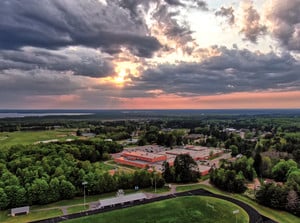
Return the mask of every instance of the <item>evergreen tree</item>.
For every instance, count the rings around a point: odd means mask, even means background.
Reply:
[[[254,161],[253,166],[256,172],[257,176],[260,176],[261,178],[262,172],[262,158],[260,154],[261,153],[256,153],[254,157]]]
[[[166,160],[163,164],[163,170],[162,175],[166,182],[169,183],[174,181],[174,175],[171,170],[171,168],[168,162]]]
[[[196,182],[200,175],[198,167],[196,163],[193,159],[189,154],[183,154],[176,156],[174,163],[175,175],[175,181],[178,182],[184,183],[191,182]]]

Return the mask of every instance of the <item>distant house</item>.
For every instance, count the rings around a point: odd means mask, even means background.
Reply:
[[[239,154],[235,157],[238,159],[243,157],[243,154]]]
[[[83,135],[81,136],[86,137],[94,137],[97,135],[93,133],[88,133],[86,132],[81,134]]]
[[[183,137],[189,142],[187,143],[197,143],[197,142],[199,143],[205,141],[206,141],[206,136],[202,134],[190,134]]]
[[[234,128],[225,128],[225,131],[231,133],[231,132],[235,132],[238,131]]]
[[[11,216],[15,216],[19,214],[29,214],[29,206],[23,206],[25,207],[20,207],[11,209]]]

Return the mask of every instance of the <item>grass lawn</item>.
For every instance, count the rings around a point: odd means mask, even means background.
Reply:
[[[105,162],[108,164],[106,165],[111,165],[113,167],[118,168],[116,169],[120,172],[131,173],[137,170],[140,170],[140,168],[134,167],[132,166],[119,164],[115,162],[112,160]]]
[[[76,139],[77,137],[71,134],[75,132],[71,129],[58,129],[60,130],[38,131],[27,131],[5,132],[1,132],[0,135],[0,148],[9,147],[13,145],[17,145],[20,144],[25,145],[32,144],[39,141],[50,140],[56,139],[60,141],[64,141],[67,139]]]
[[[9,216],[8,215],[8,211],[1,211],[0,214],[0,222],[11,223],[21,223],[44,219],[54,217],[59,216],[63,214],[61,210],[59,209],[52,209],[52,210],[33,212],[31,212],[27,215],[21,215],[13,217]]]
[[[192,190],[203,188],[203,185],[199,184],[194,184],[196,185],[191,185],[177,186],[176,188],[176,192],[180,192]]]
[[[79,213],[77,212],[85,211],[89,209],[88,205],[87,204],[84,208],[83,205],[77,205],[79,206],[75,206],[67,208],[67,209],[68,214]]]
[[[125,222],[144,223],[180,223],[184,222],[195,223],[216,223],[214,222],[230,223],[235,222],[235,216],[231,213],[235,210],[239,210],[237,221],[239,223],[245,223],[249,222],[249,217],[245,211],[232,203],[222,200],[214,198],[193,196],[194,197],[181,197],[148,204],[114,211],[71,220],[65,222],[82,223],[90,223],[88,222],[97,223],[121,223]]]
[[[95,168],[99,169],[104,172],[108,171],[112,169],[114,169],[114,167],[105,163],[106,162],[96,162],[92,164]]]
[[[46,208],[53,208],[61,206],[67,206],[83,204],[83,197],[76,197],[76,198],[69,200],[64,200],[60,201],[45,205],[40,205],[32,206],[31,209],[36,210],[38,210]],[[97,201],[100,199],[112,197],[114,197],[116,196],[116,192],[112,192],[110,193],[106,193],[98,195],[86,196],[86,203]],[[125,194],[133,193],[136,191],[132,190],[124,190]]]
[[[243,195],[237,194],[233,194],[219,190],[219,189],[210,186],[204,185],[199,185],[198,189],[199,188],[202,188],[212,192],[216,194],[219,194],[227,196],[232,197],[245,203],[251,206],[257,210],[260,213],[280,223],[300,223],[300,218],[287,212],[273,209],[263,206],[259,204],[247,197]],[[196,189],[198,188],[193,188]]]
[[[155,188],[152,187],[144,189],[141,189],[142,192],[154,193],[158,194],[163,193],[169,192],[170,190],[170,188],[165,186],[166,187],[158,188],[156,190],[156,192],[155,192]]]

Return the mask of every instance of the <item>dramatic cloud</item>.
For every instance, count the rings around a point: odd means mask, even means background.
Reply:
[[[268,18],[271,23],[271,29],[275,37],[279,39],[281,43],[285,48],[289,50],[300,51],[300,0],[285,0],[287,1],[274,0],[269,2],[271,3],[268,5]]]
[[[208,7],[207,3],[205,1],[197,0],[199,1],[195,1],[199,9],[201,9],[205,11],[208,11],[209,10]]]
[[[256,43],[259,36],[265,35],[267,30],[266,26],[261,24],[261,21],[260,16],[256,9],[253,6],[253,2],[249,1],[246,1],[243,6],[244,12],[243,27],[241,31],[245,36],[245,39],[250,41],[254,43]]]
[[[201,0],[180,0],[182,1],[178,0],[165,0],[166,3],[172,6],[178,6],[189,7],[196,8],[200,9],[204,11],[208,11],[208,7],[206,2]]]
[[[184,4],[179,0],[165,0],[166,3],[170,5],[177,6],[185,6],[185,4]]]
[[[142,57],[149,57],[160,48],[160,43],[153,37],[149,36],[144,26],[134,23],[126,11],[109,1],[104,5],[96,0],[82,0],[76,1],[62,0],[41,1],[29,0],[25,2],[14,0],[0,2],[0,48],[5,49],[17,49],[26,46],[40,47],[52,49],[56,49],[61,47],[82,45],[87,47],[96,48],[98,47],[110,53],[117,51],[122,46],[128,47],[135,55]]]
[[[215,15],[218,16],[226,17],[229,25],[233,26],[235,22],[235,18],[234,11],[233,7],[230,7],[226,8],[222,6],[219,10],[215,12]]]
[[[192,37],[192,32],[189,25],[184,21],[179,22],[178,18],[180,15],[180,9],[177,7],[181,7],[185,8],[188,7],[206,9],[206,4],[202,1],[196,1],[162,0],[116,0],[117,3],[124,9],[128,11],[133,20],[144,26],[152,36],[154,36],[163,41],[164,46],[163,50],[171,52],[175,49],[174,48],[173,44],[168,41],[174,41],[176,44],[176,48],[183,48],[188,51],[193,51],[185,45],[188,43],[194,43],[194,39]],[[147,24],[146,17],[152,21],[151,24]]]
[[[300,90],[300,76],[299,78],[300,63],[289,54],[279,55],[272,53],[265,54],[253,53],[248,50],[230,50],[226,48],[220,48],[220,56],[212,57],[200,63],[183,63],[175,66],[166,64],[158,66],[156,69],[150,69],[144,72],[143,76],[137,79],[135,83],[134,89],[144,89],[148,91],[160,89],[161,91],[172,94],[183,95],[201,95],[218,94],[234,92],[248,92],[267,90]]]
[[[100,77],[107,76],[113,72],[113,65],[102,54],[97,51],[90,49],[86,48],[66,49],[57,51],[53,51],[33,48],[24,48],[18,51],[8,50],[2,50],[0,57],[0,70],[18,69],[21,70],[33,70],[37,68],[42,69],[46,69],[56,71],[71,71],[74,75],[78,75],[94,77]]]
[[[191,35],[192,33],[188,24],[179,25],[176,19],[173,18],[177,15],[178,15],[178,12],[171,12],[169,11],[167,6],[166,5],[163,5],[159,8],[160,9],[153,14],[153,18],[157,21],[159,31],[160,29],[164,35],[171,40],[173,40],[181,46],[185,46],[188,42],[193,42],[193,39]]]
[[[122,108],[134,101],[144,106],[143,100],[147,101],[155,107],[166,106],[180,107],[180,105],[192,107],[195,101],[208,105],[219,104],[228,95],[234,95],[236,102],[242,104],[248,94],[262,94],[272,93],[272,101],[278,92],[286,92],[284,101],[293,96],[292,92],[300,92],[299,60],[300,42],[300,5],[298,0],[274,1],[268,0],[268,4],[257,1],[244,0],[242,4],[232,0],[226,1],[226,6],[221,5],[225,2],[200,0],[39,0],[1,0],[0,8],[0,107],[33,107],[102,108]],[[225,28],[219,23],[220,18],[230,24]],[[262,5],[268,5],[267,10],[258,9]],[[261,96],[261,103],[269,98]],[[237,96],[243,94],[242,99]]]
[[[85,88],[88,82],[84,79],[79,77],[75,78],[70,74],[63,74],[47,70],[37,69],[29,71],[21,71],[12,69],[0,72],[0,91],[1,95],[5,95],[6,93],[13,92],[14,94],[18,93],[23,96],[38,95],[55,95],[68,94],[72,93],[77,90]]]

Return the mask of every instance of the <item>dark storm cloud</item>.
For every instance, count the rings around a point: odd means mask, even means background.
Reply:
[[[69,50],[53,51],[38,49],[25,49],[18,51],[6,50],[2,50],[0,57],[0,70],[4,70],[15,69],[23,70],[46,69],[56,71],[71,71],[74,75],[78,75],[94,77],[102,77],[112,73],[113,71],[113,66],[109,61],[104,59],[100,56],[93,50],[85,49],[81,48],[75,51]]]
[[[18,94],[23,96],[40,95],[60,95],[74,93],[74,91],[84,88],[84,83],[82,77],[75,77],[70,74],[66,75],[62,75],[58,72],[47,70],[37,69],[28,71],[24,71],[11,69],[12,70],[8,70],[0,71],[0,94],[3,95],[11,93]]]
[[[130,88],[143,90],[147,91],[151,90],[160,89],[167,93],[186,95],[194,94],[195,95],[204,95],[226,93],[237,92],[258,91],[271,89],[276,90],[283,90],[300,89],[300,75],[299,77],[300,64],[289,54],[285,54],[279,56],[273,53],[265,54],[259,54],[253,53],[247,50],[230,50],[226,48],[220,48],[221,55],[209,58],[201,63],[182,63],[178,65],[161,65],[156,68],[145,71],[141,77],[135,80],[135,86]]]
[[[101,48],[110,52],[117,52],[118,47],[125,46],[132,50],[135,55],[142,57],[151,57],[153,53],[161,47],[157,39],[148,35],[147,31],[145,27],[132,21],[128,13],[113,2],[108,1],[108,5],[102,5],[99,1],[93,0],[80,0],[76,1],[66,0],[51,0],[45,1],[29,0],[25,1],[10,0],[0,2],[0,48],[5,49],[18,49],[25,46],[29,46],[52,49],[55,49],[68,46],[76,46],[78,45],[95,48]]]
[[[184,4],[179,0],[165,0],[166,3],[170,5],[177,6],[185,6],[185,4]]]
[[[159,28],[166,37],[172,40],[174,40],[179,44],[183,46],[188,42],[192,42],[194,41],[191,35],[192,31],[187,23],[179,24],[177,19],[175,17],[179,15],[180,11],[176,8],[180,6],[184,7],[199,7],[205,8],[205,5],[203,1],[190,1],[168,0],[115,0],[119,5],[119,6],[128,11],[132,18],[140,24],[146,24],[143,12],[149,13],[151,3],[156,7],[152,7],[151,18],[160,26]],[[164,49],[170,49],[166,46],[164,46]],[[188,52],[191,49],[187,49]]]
[[[156,20],[160,27],[160,29],[163,33],[168,39],[176,41],[177,44],[184,49],[185,52],[190,52],[191,50],[187,45],[187,43],[191,42],[195,42],[192,36],[192,32],[189,25],[187,23],[179,24],[175,17],[179,15],[179,11],[170,11],[168,6],[166,5],[161,5],[157,11],[153,14],[153,18]],[[174,50],[167,47],[164,49],[170,50]]]
[[[208,11],[208,7],[206,2],[201,0],[165,0],[166,3],[171,6],[178,6],[187,7],[196,8],[200,9],[204,11]]]
[[[274,36],[279,39],[282,45],[289,50],[300,51],[300,0],[293,0],[279,1],[277,0],[272,2],[271,9],[268,16],[269,20],[273,23],[273,28],[272,26]]]
[[[235,18],[234,11],[233,7],[229,7],[227,8],[222,6],[219,10],[215,12],[216,17],[217,16],[221,16],[226,18],[228,22],[229,25],[234,25],[235,21]]]
[[[262,25],[260,20],[260,16],[256,9],[253,7],[253,3],[251,2],[247,4],[246,4],[244,8],[244,16],[243,27],[241,31],[245,36],[245,39],[251,41],[252,43],[256,43],[259,36],[266,34],[267,29],[265,25]]]
[[[209,10],[208,7],[207,3],[205,1],[197,0],[199,1],[195,1],[197,6],[198,6],[198,8],[203,10],[204,11],[208,11]]]

